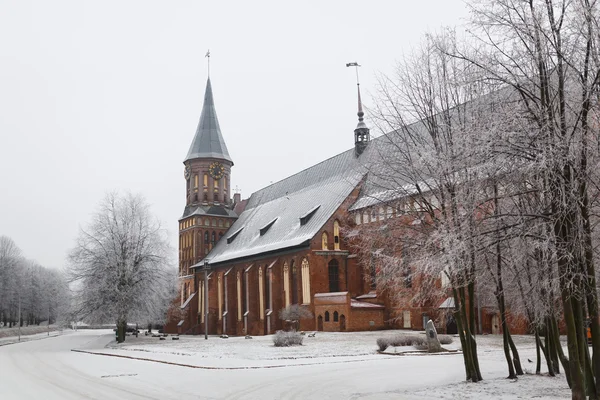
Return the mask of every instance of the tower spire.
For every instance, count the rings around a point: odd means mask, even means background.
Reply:
[[[346,64],[346,67],[355,67],[357,86],[358,110],[357,114],[359,123],[354,131],[355,139],[355,154],[357,157],[361,155],[370,140],[370,130],[366,125],[364,121],[364,114],[362,104],[360,89],[360,85],[358,69],[361,66],[356,62],[351,62]]]
[[[211,158],[225,160],[233,163],[222,135],[214,103],[211,81],[209,76],[207,80],[203,107],[201,113],[200,120],[195,135],[184,162],[192,159],[201,158]]]

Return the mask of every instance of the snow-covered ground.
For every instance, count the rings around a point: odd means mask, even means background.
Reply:
[[[397,334],[389,331],[368,333],[317,333],[315,338],[306,338],[304,347],[274,348],[270,337],[220,339],[216,337],[182,337],[177,341],[141,336],[137,338],[128,336],[125,344],[116,345],[112,331],[81,331],[76,333],[14,345],[0,347],[0,399],[36,399],[43,395],[45,399],[79,399],[83,398],[172,399],[190,398],[209,399],[366,399],[370,400],[435,398],[448,399],[522,399],[526,398],[561,399],[571,397],[564,377],[526,375],[515,381],[504,379],[507,373],[501,346],[501,336],[483,336],[478,338],[480,361],[484,381],[476,384],[464,382],[463,362],[461,354],[402,356],[376,354],[376,337]],[[525,370],[533,374],[535,365],[526,360],[535,361],[535,349],[532,337],[516,336]],[[121,356],[115,357],[70,351],[71,349]],[[181,364],[173,365],[149,360]],[[143,358],[138,360],[123,357]]]

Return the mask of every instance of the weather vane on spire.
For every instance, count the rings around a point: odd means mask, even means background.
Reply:
[[[208,77],[210,77],[210,50],[208,50],[205,55],[205,58],[207,58],[208,72]]]
[[[362,67],[356,62],[349,62],[351,63],[346,63],[346,67],[355,67],[357,83],[357,87],[358,86],[360,85],[359,80],[359,78],[358,67]]]

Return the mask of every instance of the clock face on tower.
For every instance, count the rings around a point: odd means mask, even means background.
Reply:
[[[213,162],[209,167],[209,173],[212,178],[217,180],[222,178],[225,172],[224,168],[222,164],[218,162]]]

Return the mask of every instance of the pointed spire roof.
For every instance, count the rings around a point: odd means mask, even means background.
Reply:
[[[212,88],[210,78],[208,78],[205,92],[204,101],[199,123],[193,140],[184,162],[192,159],[201,158],[214,158],[227,160],[233,163],[222,135],[220,129],[213,98]]]
[[[364,114],[362,104],[360,89],[360,85],[358,82],[357,86],[358,90],[358,113],[357,111],[358,121],[357,128],[355,129],[369,129],[364,121]]]

